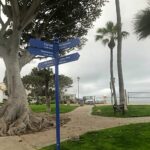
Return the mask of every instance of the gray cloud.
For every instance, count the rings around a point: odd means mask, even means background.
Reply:
[[[98,27],[103,27],[107,21],[111,20],[115,22],[116,21],[115,6],[115,1],[112,1],[103,8],[104,10],[101,17],[95,22],[94,28],[90,30],[87,37],[89,39],[86,45],[81,52],[80,51],[81,56],[80,60],[70,67],[67,68],[68,71],[64,71],[67,75],[69,70],[69,75],[73,77],[75,83],[75,87],[74,92],[77,92],[77,84],[76,77],[79,76],[81,77],[81,87],[80,91],[81,95],[90,95],[94,94],[99,96],[104,89],[109,89],[109,83],[110,79],[109,70],[109,48],[105,47],[99,42],[96,43],[94,40],[95,35]],[[127,39],[123,40],[123,70],[124,74],[125,88],[129,91],[149,91],[150,84],[147,80],[150,74],[150,69],[148,69],[150,65],[150,49],[149,51],[150,44],[149,39],[143,40],[144,41],[139,41],[134,33],[133,28],[133,24],[135,15],[139,10],[144,9],[147,5],[147,0],[143,1],[144,0],[131,0],[133,1],[125,0],[120,1],[122,14],[123,30],[130,32],[130,36]],[[115,60],[114,66],[116,81],[116,88],[118,89],[117,75],[116,52],[116,48],[114,51],[114,62]],[[66,66],[63,66],[64,70],[65,70]],[[146,81],[143,82],[144,78]]]

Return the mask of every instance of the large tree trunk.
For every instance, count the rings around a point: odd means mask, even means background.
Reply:
[[[48,127],[48,122],[45,123],[43,119],[32,115],[29,109],[27,99],[26,93],[22,82],[20,76],[20,71],[18,57],[17,53],[15,53],[12,49],[4,58],[3,56],[6,67],[7,72],[7,76],[8,92],[9,96],[8,100],[5,105],[2,106],[0,113],[0,134],[1,136],[6,135],[12,135],[19,134],[27,132],[27,130],[32,130],[37,131],[41,129],[42,127],[47,125]]]
[[[113,49],[110,49],[110,68],[111,82],[112,88],[114,100],[114,104],[117,105],[117,100],[115,86],[114,79],[113,66]]]
[[[117,61],[118,71],[119,87],[120,103],[120,104],[125,105],[125,101],[124,86],[123,76],[122,67],[122,33],[121,35],[122,29],[121,19],[120,8],[120,4],[119,0],[115,0],[116,4],[116,11],[117,17],[118,33],[118,38],[117,53]]]

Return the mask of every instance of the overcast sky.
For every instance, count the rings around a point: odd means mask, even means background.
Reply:
[[[67,92],[70,93],[77,94],[77,77],[80,76],[80,83],[79,81],[80,89],[80,97],[85,96],[97,96],[108,95],[109,91],[110,74],[109,67],[110,56],[110,52],[107,46],[105,47],[99,42],[95,42],[95,37],[97,28],[104,27],[107,21],[111,21],[116,22],[115,0],[112,0],[103,7],[103,11],[101,17],[94,22],[94,27],[89,31],[87,37],[88,41],[81,51],[79,51],[80,55],[80,59],[78,61],[62,65],[60,65],[60,73],[68,76],[72,78],[74,82],[73,87]],[[144,9],[147,5],[147,0],[120,0],[121,6],[122,21],[123,25],[123,30],[128,31],[130,35],[127,39],[123,40],[123,58],[122,56],[123,64],[123,70],[125,87],[127,91],[150,91],[150,38],[140,41],[138,41],[137,37],[134,33],[133,28],[133,23],[135,15],[139,10]],[[29,73],[32,67],[38,66],[35,60],[30,63],[24,67],[21,73],[23,75]],[[116,80],[116,87],[118,91],[118,81],[116,63],[116,49],[114,49],[114,59],[115,63],[114,66],[114,73]],[[4,61],[0,61],[1,66],[0,71],[0,80],[2,83],[5,68],[3,62]]]

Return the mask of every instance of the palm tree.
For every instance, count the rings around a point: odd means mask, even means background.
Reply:
[[[111,82],[112,88],[114,99],[114,104],[117,105],[117,100],[115,87],[114,82],[113,64],[113,50],[115,46],[115,40],[117,39],[117,35],[118,27],[117,25],[114,25],[114,23],[110,21],[106,23],[106,27],[104,28],[99,28],[97,31],[98,35],[96,35],[96,41],[101,40],[104,45],[106,45],[107,44],[110,49],[110,70]],[[129,34],[127,32],[123,31],[122,34],[123,37],[125,37]]]
[[[150,4],[149,2],[149,7],[144,10],[142,10],[138,13],[136,15],[134,24],[135,32],[139,37],[139,39],[148,38],[146,37],[150,36]]]
[[[117,21],[117,27],[118,25],[117,35],[118,37],[117,42],[118,40],[117,44],[118,42],[117,49],[117,59],[118,73],[119,87],[120,103],[122,105],[126,106],[125,103],[125,99],[126,101],[125,96],[124,82],[123,78],[122,63],[122,28],[121,19],[120,6],[120,2],[119,0],[115,0],[116,7]],[[127,110],[127,106],[125,109]]]

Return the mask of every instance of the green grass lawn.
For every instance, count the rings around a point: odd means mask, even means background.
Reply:
[[[82,135],[78,141],[70,141],[72,140],[66,141],[61,143],[61,150],[150,150],[150,123],[147,123],[143,124],[135,124],[118,127],[112,128],[94,132],[90,132],[83,135]],[[41,150],[55,150],[55,145],[54,145],[40,149]]]
[[[33,112],[46,112],[47,110],[46,105],[45,104],[39,105],[34,104],[30,105],[30,106]],[[66,113],[72,111],[76,108],[78,107],[74,105],[72,105],[68,106],[70,105],[62,105],[64,104],[60,105],[60,113]],[[51,108],[52,112],[50,112],[54,114],[55,112],[55,107],[56,109],[55,104],[51,104]]]
[[[115,117],[113,116],[118,117],[137,117],[150,116],[150,105],[130,105],[128,106],[128,110],[125,114],[125,115],[120,114],[122,113],[116,113],[115,116],[113,110],[112,106],[99,106],[93,107],[93,109],[92,114],[95,115],[106,116],[111,117]]]

